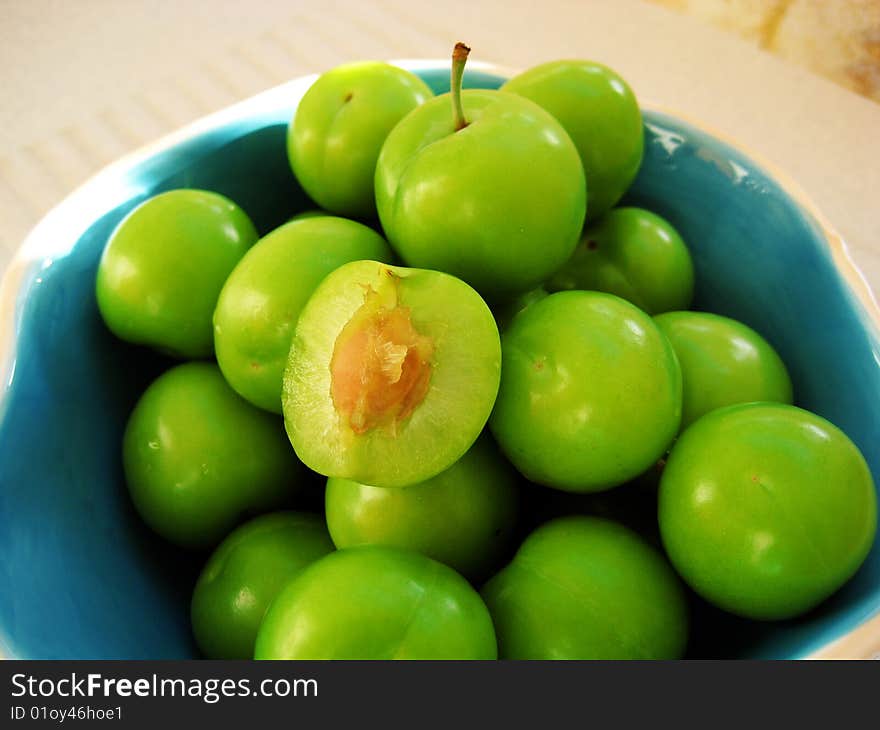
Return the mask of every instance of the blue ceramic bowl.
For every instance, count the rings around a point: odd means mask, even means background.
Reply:
[[[289,171],[285,149],[286,124],[312,76],[270,91],[195,124],[106,169],[57,207],[31,234],[4,279],[0,304],[0,354],[5,386],[0,403],[0,654],[32,658],[182,658],[196,656],[189,629],[188,596],[202,556],[184,556],[147,532],[131,508],[123,480],[120,445],[125,420],[143,387],[168,363],[114,339],[104,327],[95,304],[94,281],[98,259],[112,229],[134,206],[156,193],[177,187],[199,187],[224,193],[244,207],[263,234],[309,204]],[[756,328],[778,349],[791,370],[798,403],[837,424],[859,445],[880,484],[880,316],[840,244],[786,185],[732,145],[667,113],[646,111],[646,158],[626,202],[646,206],[672,221],[692,248],[698,276],[696,307],[735,317]],[[850,634],[880,611],[880,550],[876,546],[857,576],[819,609],[796,621],[768,624],[748,622],[697,609],[691,653],[698,656],[800,657],[840,647],[866,652],[865,628]],[[401,63],[419,73],[438,93],[448,89],[446,63]],[[467,86],[498,87],[505,73],[491,67],[472,65],[466,77]],[[869,632],[876,639],[877,618]],[[850,643],[833,642],[848,634]]]

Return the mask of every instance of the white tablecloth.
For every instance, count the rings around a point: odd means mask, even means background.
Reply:
[[[191,120],[298,75],[360,58],[446,57],[456,39],[473,46],[472,58],[519,68],[562,57],[585,57],[603,61],[626,76],[640,97],[702,121],[790,173],[842,235],[875,291],[880,289],[880,106],[753,48],[694,19],[634,0],[545,0],[539,3],[510,0],[384,0],[365,2],[334,0],[186,0],[0,0],[0,270],[36,221],[75,186],[113,159]]]

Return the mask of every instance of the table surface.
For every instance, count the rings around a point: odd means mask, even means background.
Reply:
[[[789,174],[839,231],[874,291],[880,291],[880,106],[695,20],[637,0],[546,0],[539,4],[507,0],[445,0],[441,8],[424,0],[375,0],[369,3],[340,0],[219,0],[179,3],[168,0],[0,0],[0,63],[3,94],[0,115],[0,269],[4,268],[30,228],[71,190],[112,160],[190,121],[291,78],[360,58],[446,58],[457,39],[472,46],[472,58],[518,69],[562,57],[593,58],[614,67],[630,82],[640,99],[700,121]]]

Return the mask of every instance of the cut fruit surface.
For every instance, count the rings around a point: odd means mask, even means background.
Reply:
[[[317,289],[300,316],[284,379],[283,406],[288,436],[301,459],[318,473],[380,487],[404,486],[430,478],[452,465],[470,448],[484,426],[493,407],[500,378],[500,343],[497,328],[488,306],[472,288],[457,278],[437,272],[395,267],[369,260],[345,265],[328,276]]]
[[[429,387],[434,346],[431,338],[423,336],[413,327],[410,309],[399,304],[398,280],[391,274],[389,284],[380,292],[368,287],[363,304],[344,327],[336,341],[331,362],[331,395],[336,409],[355,433],[362,434],[373,428],[385,427],[395,432],[398,423],[406,419],[424,399]]]

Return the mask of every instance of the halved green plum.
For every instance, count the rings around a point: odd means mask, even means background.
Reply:
[[[253,404],[270,411],[281,413],[282,377],[299,314],[314,290],[327,274],[345,263],[366,259],[390,261],[394,255],[383,237],[364,225],[347,219],[323,215],[289,222],[271,232],[252,247],[235,268],[221,291],[213,319],[216,357],[222,372],[234,390]]]
[[[460,279],[437,272],[391,266],[373,261],[360,261],[342,266],[322,281],[300,315],[284,378],[283,409],[288,436],[303,462],[319,473],[381,487],[407,486],[430,478],[453,465],[470,448],[484,427],[497,395],[501,363],[499,334],[491,311],[479,295]]]
[[[450,566],[471,579],[483,579],[496,568],[511,538],[516,521],[521,478],[501,454],[489,435],[484,433],[467,453],[450,468],[423,482],[398,489],[387,489],[365,485],[345,479],[329,478],[325,497],[327,525],[337,548],[369,544],[394,546],[419,552]]]
[[[316,514],[286,511],[262,515],[240,526],[224,539],[209,558],[196,583],[191,604],[191,618],[194,635],[204,656],[214,659],[251,659],[253,655],[257,631],[268,606],[284,586],[306,566],[335,549],[323,518]]]
[[[255,659],[318,659],[491,660],[497,657],[496,639],[491,617],[479,594],[451,568],[417,553],[383,546],[363,546],[333,552],[307,567],[284,588],[271,604],[258,632],[255,650]]]

